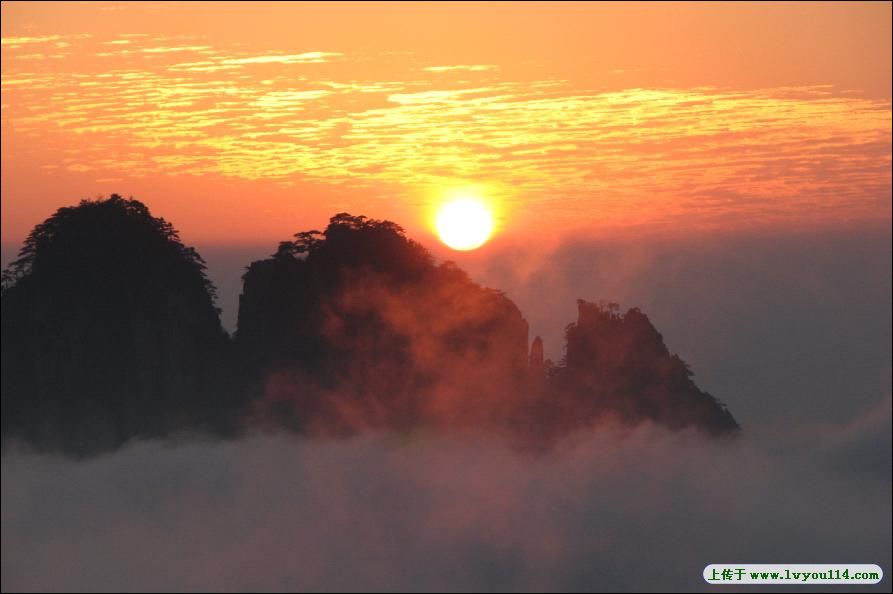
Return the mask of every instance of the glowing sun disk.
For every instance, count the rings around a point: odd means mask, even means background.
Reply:
[[[435,225],[440,238],[446,245],[455,250],[466,251],[478,248],[488,240],[493,230],[493,219],[491,213],[480,200],[469,197],[464,197],[452,200],[444,204],[437,213]]]

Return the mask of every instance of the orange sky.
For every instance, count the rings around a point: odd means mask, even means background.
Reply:
[[[2,3],[2,242],[15,243],[56,208],[87,197],[116,192],[135,196],[176,225],[187,243],[277,242],[298,230],[320,226],[338,210],[395,220],[428,243],[432,209],[454,188],[473,187],[494,206],[501,235],[518,238],[637,229],[688,233],[702,229],[793,227],[889,221],[891,210],[891,4],[426,4],[54,3]]]

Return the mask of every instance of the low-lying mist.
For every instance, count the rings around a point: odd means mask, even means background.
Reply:
[[[707,591],[700,574],[707,563],[878,563],[888,572],[891,553],[890,471],[889,452],[890,398],[849,424],[804,438],[761,441],[745,438],[716,442],[694,432],[670,432],[647,423],[633,429],[608,425],[567,440],[549,452],[527,453],[482,434],[370,433],[351,439],[296,440],[282,435],[256,435],[233,442],[133,443],[113,454],[79,462],[12,451],[4,454],[2,500],[3,590],[131,590],[514,591]]]

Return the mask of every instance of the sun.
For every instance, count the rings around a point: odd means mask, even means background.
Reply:
[[[483,245],[490,237],[494,227],[492,215],[481,200],[471,197],[461,197],[446,202],[439,210],[436,217],[435,226],[440,239],[449,247],[455,250],[466,251],[475,249]]]

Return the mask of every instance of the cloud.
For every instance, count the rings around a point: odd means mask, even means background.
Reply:
[[[27,59],[2,79],[9,103],[28,107],[16,114],[15,134],[61,137],[61,141],[45,143],[46,154],[26,156],[29,160],[58,161],[71,157],[90,165],[101,164],[102,176],[213,175],[286,183],[301,179],[358,188],[378,184],[403,191],[407,199],[468,181],[487,184],[493,199],[510,205],[522,199],[531,219],[544,224],[579,219],[579,212],[596,212],[599,227],[621,227],[637,224],[714,228],[725,225],[792,221],[798,224],[888,217],[891,181],[889,100],[867,98],[825,85],[739,90],[708,88],[612,88],[608,91],[562,80],[520,80],[484,64],[416,66],[410,55],[351,55],[322,51],[246,54],[244,49],[185,38],[127,38],[120,50],[95,39],[71,38],[66,60],[94,52],[109,59],[101,77],[64,62]],[[332,90],[309,108],[301,101],[267,108],[264,97],[319,92],[321,87]],[[315,64],[312,81],[301,74],[263,67]],[[143,157],[135,161],[119,157],[124,144]],[[64,138],[76,136],[82,139],[76,152]],[[363,73],[388,71],[388,80]],[[332,129],[343,131],[331,142]]]
[[[58,35],[51,35],[47,36],[41,36],[29,37],[25,36],[3,37],[0,43],[4,46],[10,46],[14,48],[24,45],[36,44],[40,44],[57,41],[62,39],[62,36]]]
[[[229,65],[262,64],[284,64],[307,63],[319,63],[324,62],[333,57],[342,56],[337,52],[328,52],[315,51],[298,54],[274,54],[241,58],[232,58],[223,60],[222,64]]]
[[[543,456],[520,453],[485,437],[373,436],[341,441],[297,441],[274,434],[231,443],[136,444],[117,453],[81,463],[17,453],[4,454],[2,470],[3,589],[190,590],[460,590],[631,591],[706,590],[700,571],[710,562],[878,563],[889,573],[891,552],[890,473],[853,473],[840,470],[839,463],[858,465],[861,455],[836,445],[853,427],[830,428],[807,443],[760,443],[747,438],[717,445],[689,433],[671,434],[647,425],[633,431],[604,427]],[[890,443],[890,415],[862,440]]]
[[[178,52],[198,52],[211,49],[211,46],[203,45],[190,45],[186,46],[156,47],[143,48],[139,51],[152,54]]]

